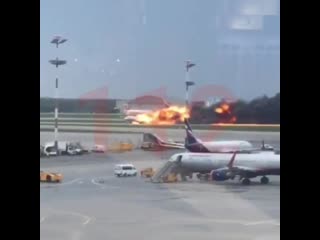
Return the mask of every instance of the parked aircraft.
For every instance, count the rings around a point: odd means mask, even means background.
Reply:
[[[250,179],[261,176],[261,183],[266,184],[269,182],[268,175],[280,175],[280,154],[276,154],[271,152],[260,152],[256,153],[240,153],[242,154],[234,153],[182,153],[174,154],[170,159],[153,177],[153,181],[157,182],[164,176],[173,172],[180,175],[184,181],[188,175],[191,178],[193,173],[197,173],[198,178],[210,179],[214,181],[223,181],[231,179],[235,179],[236,176],[239,176],[239,180],[244,184],[250,184]]]
[[[185,119],[186,138],[185,139],[185,148],[191,152],[208,153],[232,153],[236,151],[241,152],[245,152],[252,151],[253,147],[251,143],[247,141],[234,140],[228,141],[209,141],[205,142],[195,137],[192,130],[190,125],[187,119]]]

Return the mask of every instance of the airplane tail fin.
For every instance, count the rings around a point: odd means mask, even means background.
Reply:
[[[185,128],[192,132],[192,130],[187,118],[184,119],[185,127]]]
[[[229,164],[228,162],[228,167],[230,170],[233,166],[237,152],[234,152],[231,158]]]
[[[186,136],[185,143],[187,145],[194,144],[199,142],[195,136],[194,136],[190,125],[187,119],[185,118],[184,120],[186,132]]]

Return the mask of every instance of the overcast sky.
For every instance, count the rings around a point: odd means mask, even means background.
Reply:
[[[54,97],[54,80],[57,73],[60,79],[60,97],[73,98],[82,97],[91,91],[93,95],[101,89],[107,89],[107,97],[130,99],[160,88],[169,96],[184,98],[184,86],[185,76],[184,61],[190,59],[198,65],[191,69],[190,77],[196,84],[193,91],[208,85],[218,85],[226,89],[236,98],[250,99],[264,94],[271,96],[280,91],[280,35],[279,0],[54,0],[41,0],[40,17],[40,97]],[[56,35],[62,35],[70,40],[57,49],[49,41]],[[68,61],[67,65],[57,69],[49,64],[48,60],[58,57]]]

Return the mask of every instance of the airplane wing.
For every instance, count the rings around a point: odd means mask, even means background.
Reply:
[[[223,149],[217,152],[224,153],[234,153],[234,152],[242,154],[241,153],[249,154],[254,153],[266,152],[270,152],[272,153],[277,151],[269,150],[263,150],[259,148],[254,148],[250,149],[237,150]]]
[[[159,143],[150,141],[144,141],[142,144],[142,148],[146,150],[148,149],[151,150],[157,150],[174,149],[185,149],[184,145],[183,144],[173,143],[163,142]]]
[[[232,175],[235,176],[237,175],[241,177],[244,176],[256,175],[261,169],[250,167],[235,165],[234,166],[234,161],[235,163],[237,153],[235,152],[230,160],[230,161],[227,166]]]
[[[246,177],[255,177],[259,175],[263,170],[261,169],[248,167],[240,166],[234,166],[231,168],[229,168],[230,175],[233,176],[238,176],[241,178],[239,179]]]
[[[182,149],[185,149],[184,145],[180,144],[175,144],[165,143],[160,145],[165,148]]]
[[[254,168],[242,166],[234,166],[230,169],[233,171],[244,172],[257,172],[261,170],[261,169]]]

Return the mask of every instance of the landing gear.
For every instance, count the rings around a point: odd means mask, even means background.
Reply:
[[[260,180],[261,184],[268,184],[269,182],[269,178],[265,176],[263,176]]]
[[[209,179],[209,174],[203,174],[199,173],[196,175],[199,180],[204,181],[208,181]]]
[[[249,178],[245,178],[243,179],[242,180],[242,184],[245,185],[250,185],[251,181]]]

